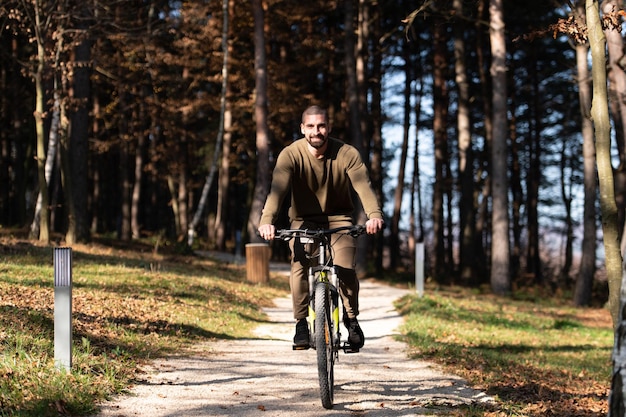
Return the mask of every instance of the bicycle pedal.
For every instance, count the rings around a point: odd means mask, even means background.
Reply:
[[[308,350],[310,347],[310,345],[298,345],[294,344],[292,347],[292,350]]]
[[[351,353],[357,353],[361,350],[359,348],[355,348],[353,347],[348,343],[344,343],[344,344],[342,347],[343,351],[348,354]]]

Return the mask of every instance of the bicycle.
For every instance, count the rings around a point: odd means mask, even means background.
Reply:
[[[298,350],[313,347],[317,353],[317,362],[321,401],[324,408],[329,409],[333,408],[334,386],[334,363],[338,358],[338,353],[340,349],[347,353],[357,353],[359,348],[352,348],[348,342],[341,343],[341,337],[339,317],[339,281],[333,261],[332,247],[330,236],[337,233],[346,232],[345,234],[356,238],[366,231],[364,224],[354,226],[346,226],[330,229],[277,229],[275,238],[287,241],[293,238],[299,238],[301,243],[317,243],[317,251],[309,254],[309,258],[318,257],[317,265],[310,266],[308,270],[309,292],[308,322],[309,326],[310,341],[309,346],[298,346],[294,345],[293,349]]]

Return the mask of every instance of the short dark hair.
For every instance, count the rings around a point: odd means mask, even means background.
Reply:
[[[323,115],[326,121],[328,122],[328,115],[327,110],[321,107],[316,105],[312,105],[305,109],[303,113],[302,114],[302,123],[304,123],[304,120],[306,116],[313,115]]]

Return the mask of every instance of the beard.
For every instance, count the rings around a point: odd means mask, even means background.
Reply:
[[[307,137],[307,141],[311,147],[318,149],[322,147],[326,144],[328,138],[322,135],[318,135],[316,136],[311,136]]]

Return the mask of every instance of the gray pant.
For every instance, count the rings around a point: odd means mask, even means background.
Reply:
[[[356,239],[348,235],[339,233],[331,235],[331,245],[334,263],[340,282],[339,292],[348,317],[353,318],[359,314],[358,296],[359,290],[359,282],[355,272],[356,246]],[[291,266],[290,285],[292,296],[294,319],[306,318],[308,314],[309,291],[308,282],[308,271],[309,265],[316,265],[318,261],[317,256],[308,260],[306,254],[317,250],[316,244],[301,244],[298,239],[292,239],[289,244],[291,252]],[[332,228],[352,225],[347,221],[331,222],[326,225],[319,225],[305,224],[301,221],[291,223],[292,229],[303,228]]]

